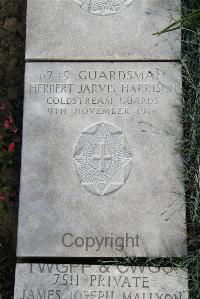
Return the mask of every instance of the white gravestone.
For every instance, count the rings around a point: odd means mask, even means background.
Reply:
[[[182,160],[178,149],[182,134],[182,127],[180,119],[181,107],[181,69],[179,63],[159,62],[88,63],[59,62],[55,63],[26,63],[23,141],[19,221],[17,254],[21,257],[36,256],[88,257],[145,256],[153,257],[166,256],[181,256],[186,254],[186,239],[183,170]]]
[[[157,0],[73,0],[28,0],[27,11],[26,57],[26,59],[35,60],[138,60],[175,60],[180,59],[181,45],[181,38],[179,30],[159,36],[153,36],[153,33],[157,32],[169,25],[169,23],[180,17],[180,0],[169,0],[167,1]]]

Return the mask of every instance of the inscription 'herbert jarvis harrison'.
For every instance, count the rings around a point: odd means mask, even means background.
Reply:
[[[103,195],[111,193],[117,190],[123,186],[129,175],[132,165],[132,156],[128,149],[128,144],[125,136],[119,128],[110,123],[101,122],[95,124],[83,131],[79,139],[75,152],[74,157],[80,178],[81,184],[90,192],[97,195]]]

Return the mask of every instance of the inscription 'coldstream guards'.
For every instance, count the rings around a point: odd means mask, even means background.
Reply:
[[[83,131],[79,139],[75,152],[74,157],[81,183],[88,192],[98,195],[103,195],[111,193],[121,188],[127,179],[130,173],[132,165],[132,156],[128,148],[128,144],[125,136],[119,128],[112,124],[104,122],[96,123],[95,124]]]
[[[133,0],[74,0],[79,3],[81,8],[86,11],[90,13],[91,13],[104,16],[114,14],[120,12],[126,8]]]

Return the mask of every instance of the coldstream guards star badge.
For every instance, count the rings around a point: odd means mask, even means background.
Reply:
[[[125,9],[133,0],[75,0],[80,6],[83,10],[87,11],[87,12],[99,15],[109,15],[117,13]]]
[[[129,149],[127,139],[124,133],[116,126],[110,123],[104,122],[100,122],[94,124],[82,132],[77,143],[74,154],[74,159],[81,185],[89,192],[98,195],[105,195],[113,192],[121,188],[125,183],[130,173],[132,166],[132,155]]]

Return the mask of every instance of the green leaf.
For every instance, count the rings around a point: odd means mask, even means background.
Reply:
[[[182,18],[178,19],[165,28],[159,32],[153,33],[153,35],[158,35],[158,36],[164,33],[165,33],[179,29],[180,29],[182,24],[189,22],[196,18],[200,18],[200,9],[198,9],[196,10],[190,14],[185,17],[180,17]]]

